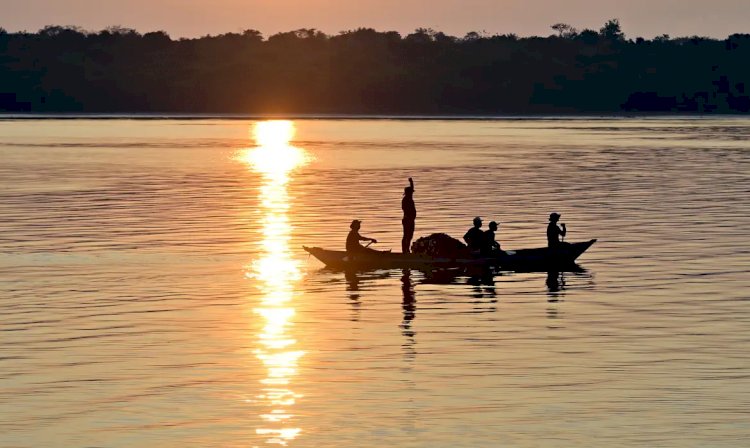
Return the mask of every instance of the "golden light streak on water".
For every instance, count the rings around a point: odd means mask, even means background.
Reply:
[[[253,311],[266,322],[258,336],[255,354],[266,369],[266,377],[261,380],[261,392],[256,398],[268,406],[271,410],[259,416],[267,425],[256,429],[258,435],[267,436],[266,443],[286,446],[301,433],[291,409],[302,396],[293,391],[293,379],[297,374],[298,360],[304,355],[304,351],[295,349],[297,342],[292,335],[293,319],[295,312],[292,301],[297,298],[294,285],[301,277],[300,267],[291,257],[288,242],[290,235],[290,225],[288,217],[289,199],[286,187],[293,170],[307,163],[309,159],[304,150],[291,146],[290,142],[294,134],[293,122],[276,120],[256,123],[253,132],[257,146],[240,152],[239,158],[263,176],[263,184],[259,191],[259,199],[264,212],[263,223],[263,240],[258,242],[263,256],[253,263],[246,277],[256,280],[263,294],[260,306]]]

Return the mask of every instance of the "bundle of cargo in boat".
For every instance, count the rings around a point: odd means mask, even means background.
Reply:
[[[467,256],[469,253],[467,246],[458,240],[444,233],[435,233],[428,236],[419,238],[412,244],[411,251],[414,254],[426,255],[431,257],[456,258]]]

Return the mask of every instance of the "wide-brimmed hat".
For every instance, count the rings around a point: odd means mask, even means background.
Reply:
[[[481,217],[478,216],[473,219],[473,221],[474,223],[479,222],[481,223],[482,221]]]
[[[554,212],[549,215],[549,219],[552,220],[558,219],[562,216],[561,215],[555,212]]]
[[[354,228],[357,225],[361,224],[362,221],[360,220],[355,220],[357,219],[351,221],[350,228]]]

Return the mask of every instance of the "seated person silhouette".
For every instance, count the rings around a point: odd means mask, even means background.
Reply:
[[[361,236],[359,233],[362,221],[358,220],[353,220],[350,225],[350,231],[346,240],[346,249],[347,253],[352,254],[381,253],[380,252],[361,245],[359,241],[370,241],[373,243],[377,243],[377,239]]]
[[[495,239],[495,233],[498,229],[498,225],[495,221],[489,222],[489,229],[484,232],[484,244],[481,253],[484,255],[492,255],[493,253],[497,254],[501,250],[500,245]]]
[[[476,252],[477,253],[481,251],[485,241],[485,237],[484,233],[481,229],[482,221],[480,217],[475,217],[473,221],[473,227],[467,231],[463,238],[471,252]]]
[[[547,239],[549,248],[558,248],[566,244],[560,241],[560,236],[565,237],[567,231],[564,223],[560,223],[561,229],[557,224],[561,216],[560,214],[554,212],[549,215],[549,223],[547,229]]]

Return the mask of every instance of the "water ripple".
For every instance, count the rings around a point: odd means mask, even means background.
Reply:
[[[308,165],[292,172],[269,210],[269,178],[238,161],[237,153],[250,146],[248,121],[0,120],[0,389],[0,446],[258,446],[265,443],[310,446],[738,446],[749,438],[750,378],[748,347],[750,267],[750,122],[745,118],[665,119],[588,119],[450,121],[300,120],[294,144],[314,156]],[[558,210],[568,224],[570,240],[600,239],[581,259],[582,272],[548,273],[501,272],[489,281],[446,272],[386,271],[346,274],[325,269],[301,250],[303,244],[342,249],[350,219],[363,219],[362,233],[377,238],[382,248],[399,248],[402,189],[408,176],[416,180],[417,236],[439,231],[461,236],[476,214],[500,222],[499,239],[505,249],[542,246],[548,213]],[[279,237],[287,249],[282,255],[296,270],[281,270],[292,277],[250,275]]]

